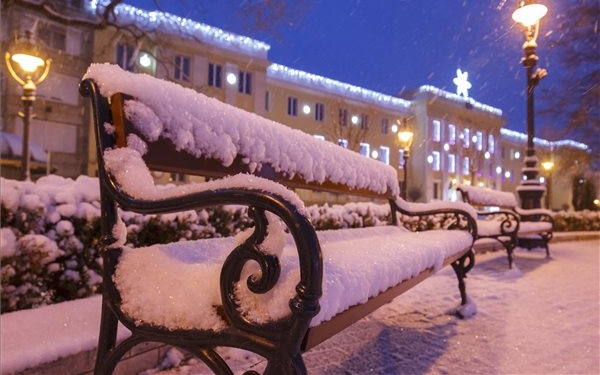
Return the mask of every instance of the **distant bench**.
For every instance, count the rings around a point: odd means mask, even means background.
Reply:
[[[463,201],[475,207],[478,211],[479,217],[477,221],[478,231],[478,239],[493,239],[501,243],[507,251],[509,265],[512,269],[513,259],[513,249],[518,246],[530,249],[537,246],[542,246],[545,250],[548,257],[550,255],[548,244],[552,237],[553,229],[553,217],[551,211],[543,209],[524,209],[518,208],[515,194],[491,189],[464,185],[459,185],[457,189]]]
[[[95,374],[110,374],[127,350],[145,341],[157,341],[187,350],[205,362],[216,373],[230,375],[231,371],[215,347],[236,347],[257,353],[267,361],[266,374],[306,374],[306,369],[301,354],[355,322],[449,264],[457,274],[461,303],[457,315],[469,313],[464,278],[474,264],[472,245],[476,235],[475,212],[467,204],[410,204],[398,198],[397,174],[393,168],[330,143],[154,77],[126,72],[113,65],[93,64],[79,87],[82,95],[90,97],[97,140],[99,177],[101,186],[103,277],[103,309]],[[119,219],[119,209],[151,214],[191,210],[226,204],[247,206],[255,227],[234,237],[184,241],[133,249],[126,244],[127,230]],[[390,202],[392,225],[316,232],[307,217],[303,203],[290,188],[300,188],[351,195]],[[150,170],[211,177],[211,181],[166,187],[155,186]],[[117,345],[115,335],[118,320],[131,330],[133,336]],[[436,228],[422,232],[433,223]]]

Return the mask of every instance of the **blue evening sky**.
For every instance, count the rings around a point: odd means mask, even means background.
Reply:
[[[233,1],[203,1],[200,8],[195,0],[172,0],[158,2],[165,11],[258,39],[272,45],[268,56],[273,62],[392,95],[427,84],[453,92],[457,90],[453,82],[458,68],[469,73],[469,80],[472,85],[468,95],[476,100],[502,110],[507,121],[506,128],[525,132],[526,111],[525,86],[525,70],[520,63],[524,38],[521,29],[510,19],[518,0],[311,0],[312,5],[294,25],[279,28],[279,41],[272,36],[243,28],[232,6]],[[548,89],[556,84],[557,76],[552,70],[556,57],[544,47],[544,40],[552,31],[558,14],[559,0],[547,0],[549,12],[543,21],[538,44],[539,67],[548,69],[550,75],[540,82],[537,93],[542,87]],[[156,10],[153,0],[126,0],[125,2],[141,8]],[[546,125],[544,117],[536,116],[536,130]]]

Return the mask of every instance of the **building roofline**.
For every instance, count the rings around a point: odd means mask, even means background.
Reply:
[[[311,73],[289,67],[279,64],[273,63],[267,69],[267,78],[292,83],[313,89],[323,91],[350,99],[354,98],[392,109],[393,110],[409,110],[411,102],[407,100],[378,92]]]
[[[118,23],[125,24],[132,22],[141,29],[147,31],[157,31],[191,40],[203,42],[212,45],[232,51],[245,53],[251,56],[260,58],[267,59],[270,45],[261,41],[245,36],[229,32],[219,28],[165,12],[157,11],[149,11],[134,7],[127,4],[119,4],[115,9]],[[106,1],[100,0],[91,0],[87,9],[97,15],[98,9],[105,7]]]

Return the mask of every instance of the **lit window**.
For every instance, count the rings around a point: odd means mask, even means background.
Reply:
[[[297,111],[298,99],[294,97],[288,97],[288,101],[287,112],[289,116],[297,116]]]
[[[448,172],[451,173],[456,173],[456,156],[453,154],[449,154],[448,157]]]
[[[252,93],[252,86],[251,81],[252,75],[250,72],[246,72],[240,71],[239,73],[238,88],[238,92],[249,95],[253,94]]]
[[[455,145],[456,143],[456,126],[453,124],[449,124],[448,127],[448,143],[451,145]]]
[[[495,152],[495,139],[493,135],[491,134],[489,135],[488,136],[488,151],[492,154],[496,153]]]
[[[462,169],[463,175],[469,175],[470,170],[469,165],[470,162],[469,157],[465,157],[463,158]]]
[[[382,118],[381,121],[381,134],[386,135],[389,133],[389,120],[386,118]]]
[[[476,134],[476,146],[477,150],[482,151],[483,149],[483,135],[481,131],[477,131]]]
[[[217,64],[209,63],[208,68],[208,85],[212,87],[216,87],[218,88],[222,87],[222,66]]]
[[[325,141],[325,137],[321,135],[313,135],[313,137],[319,140],[324,141]]]
[[[379,160],[384,163],[384,164],[389,165],[389,151],[390,151],[389,147],[381,146],[380,145],[379,154]]]
[[[344,148],[348,148],[348,140],[344,139],[338,139],[338,145],[344,147]]]
[[[440,169],[440,153],[437,151],[433,151],[431,155],[433,160],[432,161],[432,169],[435,171],[439,171]]]
[[[439,120],[433,120],[432,125],[433,125],[432,134],[432,138],[434,142],[439,142],[441,139],[441,124]]]
[[[189,82],[190,80],[191,65],[191,61],[190,57],[186,56],[176,56],[175,59],[174,75],[174,79],[181,81]]]
[[[368,157],[370,154],[370,145],[367,143],[360,143],[359,149],[359,153],[364,156]]]
[[[316,103],[315,106],[315,120],[317,121],[321,121],[321,123],[324,119],[324,104],[322,103]]]
[[[463,131],[462,137],[463,139],[463,145],[466,149],[467,148],[470,146],[470,130],[467,128],[466,127]]]
[[[399,152],[398,167],[398,168],[403,169],[404,167],[404,151],[403,149],[399,149],[398,152]],[[432,158],[431,155],[428,158],[428,162],[430,163],[433,161],[429,159]]]

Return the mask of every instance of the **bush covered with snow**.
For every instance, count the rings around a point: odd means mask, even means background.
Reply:
[[[52,175],[41,178],[35,183],[2,179],[0,230],[1,294],[1,313],[84,297],[100,292],[102,259],[98,251],[100,236],[100,202],[98,179],[82,176],[74,180]],[[232,235],[252,225],[244,207],[228,206],[205,210],[159,215],[142,215],[121,211],[121,216],[128,229],[127,242],[135,247],[166,242]],[[363,202],[340,205],[309,206],[306,211],[317,229],[351,228],[384,225],[390,222],[389,205]],[[560,212],[555,217],[557,231],[600,230],[600,212]],[[444,217],[430,217],[425,220],[402,219],[407,227],[422,230],[443,226]]]
[[[554,231],[600,231],[600,211],[595,211],[585,210],[583,211],[561,211],[555,214],[554,219]]]

